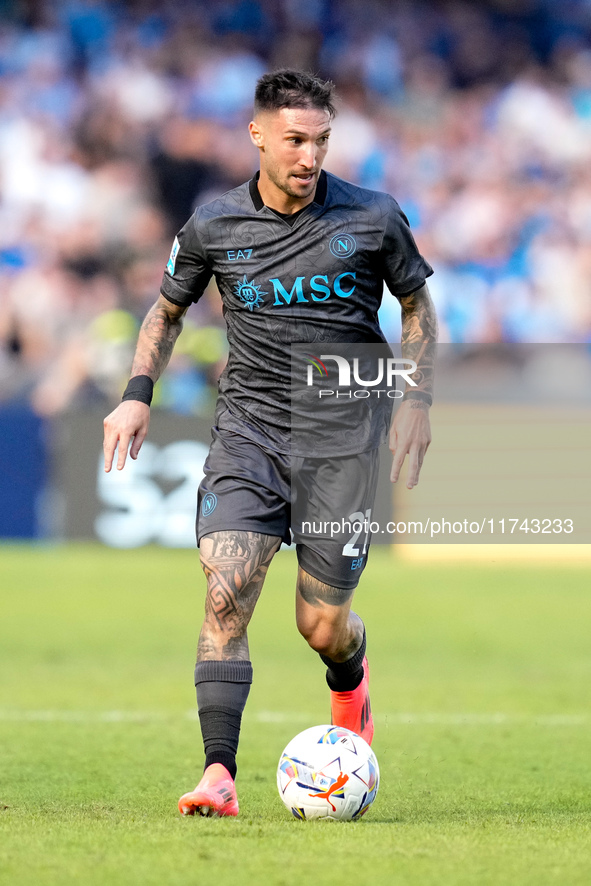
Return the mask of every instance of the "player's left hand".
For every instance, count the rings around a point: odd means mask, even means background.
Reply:
[[[390,431],[389,447],[393,455],[393,460],[390,478],[393,483],[397,482],[405,457],[409,454],[409,465],[406,485],[409,490],[417,485],[425,453],[431,441],[431,434],[428,405],[422,401],[409,399],[402,402],[395,415]]]

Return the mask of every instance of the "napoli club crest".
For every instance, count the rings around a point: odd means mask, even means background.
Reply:
[[[332,254],[337,258],[346,258],[352,255],[356,252],[357,246],[355,239],[352,235],[345,233],[339,233],[332,237],[329,244],[329,248]]]
[[[209,492],[204,495],[202,502],[201,511],[203,517],[209,516],[214,510],[217,504],[217,498],[215,494]]]

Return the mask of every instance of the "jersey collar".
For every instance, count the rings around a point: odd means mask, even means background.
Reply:
[[[260,173],[258,171],[255,175],[249,182],[249,189],[254,208],[258,212],[262,210],[265,206],[260,194],[257,183],[259,178]],[[321,170],[318,180],[317,186],[313,202],[318,205],[323,206],[325,202],[327,193],[327,176],[325,171]]]

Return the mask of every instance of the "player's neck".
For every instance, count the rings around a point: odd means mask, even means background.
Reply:
[[[262,168],[260,174],[257,184],[260,196],[264,204],[268,207],[282,214],[289,215],[297,212],[312,203],[315,197],[315,191],[309,196],[302,198],[293,197],[287,194],[273,183],[265,173]]]

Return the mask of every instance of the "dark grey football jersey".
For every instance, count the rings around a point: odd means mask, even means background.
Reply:
[[[379,343],[385,341],[377,319],[385,282],[392,295],[401,297],[419,289],[433,270],[418,252],[407,220],[395,200],[387,194],[363,189],[322,171],[313,202],[288,221],[263,204],[255,178],[198,209],[176,237],[162,282],[162,295],[177,305],[186,306],[198,301],[213,275],[222,298],[229,343],[229,361],[220,379],[216,426],[237,432],[269,448],[284,452],[290,449],[291,404],[290,399],[290,345],[306,342],[315,353],[330,343]],[[381,430],[356,443],[357,452],[380,444]]]

